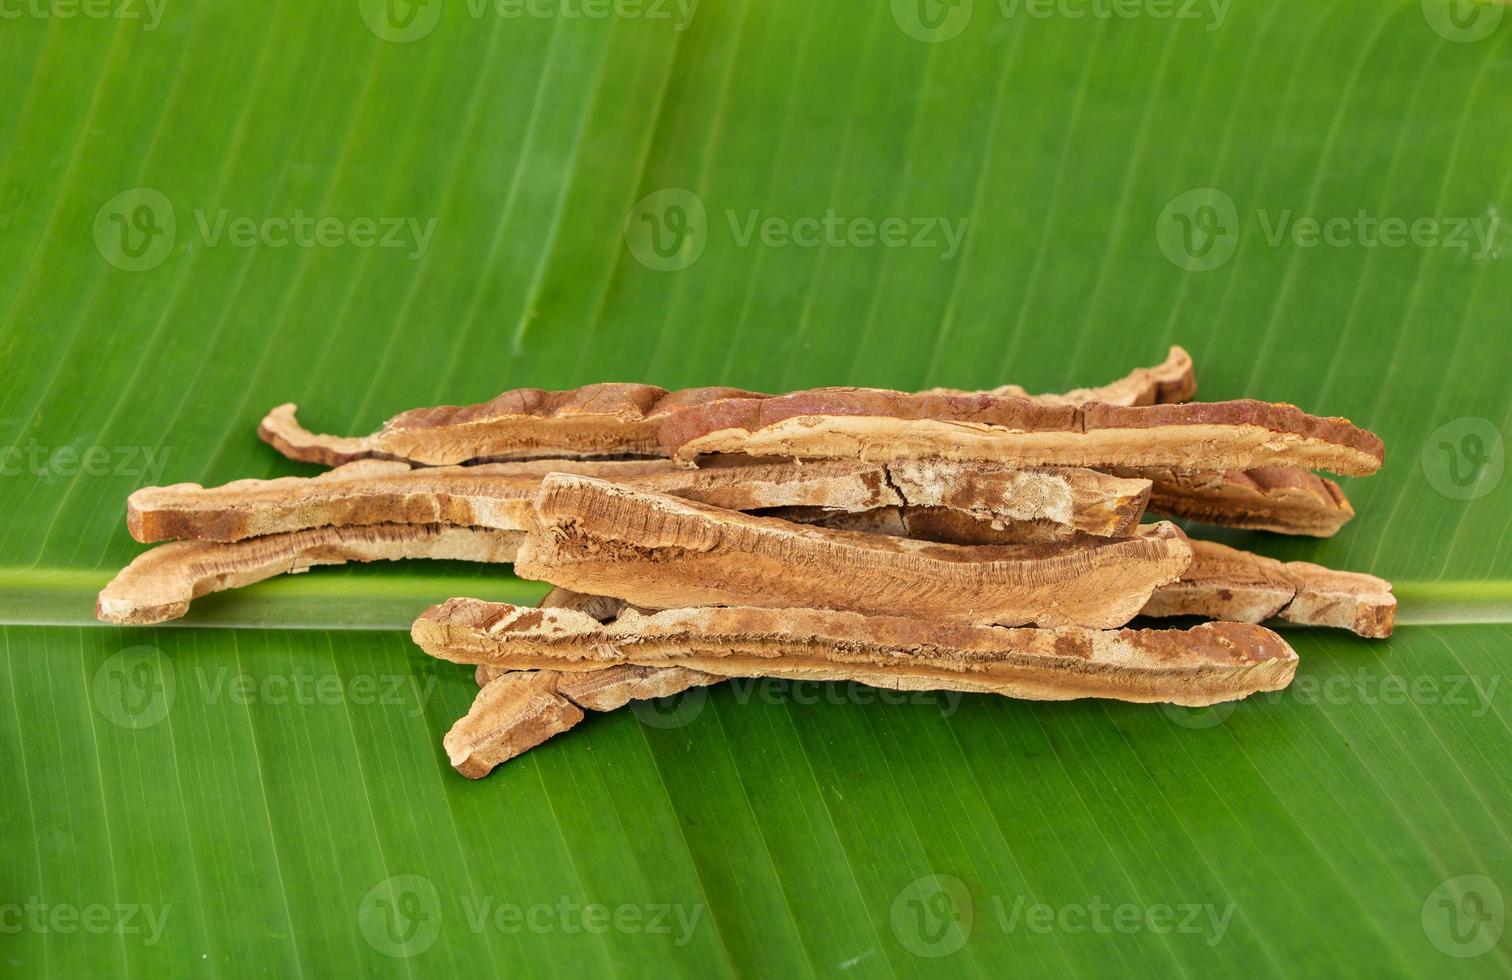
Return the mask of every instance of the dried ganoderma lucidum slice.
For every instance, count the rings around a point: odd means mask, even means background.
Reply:
[[[1189,630],[1018,629],[962,625],[828,610],[733,607],[670,610],[646,615],[629,609],[609,625],[574,610],[525,608],[470,599],[453,599],[427,610],[415,623],[411,635],[428,654],[456,662],[528,670],[593,671],[620,664],[688,668],[720,676],[852,681],[899,690],[957,690],[1042,700],[1094,697],[1203,706],[1285,686],[1295,673],[1296,655],[1280,637],[1259,625],[1226,623],[1204,624]]]
[[[799,525],[777,519],[756,517],[576,475],[554,474],[544,479],[536,507],[538,523],[520,549],[516,573],[582,592],[620,597],[637,605],[658,608],[734,604],[776,607],[803,605],[885,614],[908,608],[912,615],[944,621],[1106,627],[1123,625],[1143,607],[1156,587],[1177,579],[1190,562],[1190,550],[1181,532],[1169,523],[1142,527],[1130,538],[1043,545],[960,546]]]
[[[396,461],[360,460],[313,477],[237,481],[211,489],[188,483],[139,489],[128,499],[128,528],[137,540],[149,542],[178,538],[227,541],[312,527],[380,523],[437,523],[516,530],[527,529],[541,478],[551,472],[577,473],[745,512],[786,506],[812,508],[824,514],[859,513],[916,501],[1004,532],[1015,526],[1044,525],[1046,538],[1078,532],[1124,537],[1139,523],[1149,492],[1149,482],[1071,468],[1007,472],[975,464],[940,463],[887,465],[840,460],[751,464],[688,470],[664,460],[616,461],[562,460],[415,468]]]
[[[674,458],[688,463],[702,454],[725,453],[781,457],[858,459],[883,462],[934,458],[988,462],[1011,468],[1066,465],[1091,467],[1158,466],[1224,471],[1279,465],[1365,476],[1378,470],[1384,455],[1379,438],[1344,421],[1311,416],[1292,406],[1253,401],[1124,407],[1090,404],[1079,407],[1046,407],[1021,399],[986,396],[913,395],[868,389],[824,389],[765,399],[725,399],[680,411],[662,424],[662,444]]]
[[[513,561],[523,532],[420,524],[331,527],[273,535],[231,543],[183,541],[161,545],[143,553],[110,581],[98,596],[96,614],[101,621],[133,625],[158,623],[184,616],[193,599],[209,593],[238,588],[282,574],[302,572],[314,566],[413,558],[427,558],[499,563]]]
[[[346,437],[315,434],[299,424],[292,402],[274,408],[259,426],[259,435],[288,458],[331,466],[364,458],[402,459],[431,466],[482,460],[540,458],[591,458],[664,455],[657,434],[662,420],[678,410],[726,398],[764,398],[768,396],[720,386],[672,391],[645,384],[608,383],[559,392],[530,388],[507,391],[481,404],[416,409],[397,415],[372,436]],[[1191,360],[1183,349],[1174,346],[1163,365],[1140,369],[1106,386],[1058,395],[1025,396],[1048,405],[1100,401],[1129,406],[1187,399],[1196,390]],[[996,392],[1024,394],[1018,386],[1005,386]]]
[[[1186,472],[1166,467],[1119,467],[1119,475],[1147,479],[1153,483],[1149,509],[1165,515],[1220,526],[1267,531],[1280,534],[1325,537],[1333,536],[1355,513],[1338,483],[1295,467],[1266,467],[1234,472]]]

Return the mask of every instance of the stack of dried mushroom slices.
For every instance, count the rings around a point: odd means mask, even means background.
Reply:
[[[537,610],[457,598],[426,611],[414,625],[414,640],[435,657],[478,665],[481,694],[445,740],[454,766],[474,777],[598,711],[739,675],[854,681],[891,688],[975,691],[1038,699],[1097,697],[1203,705],[1286,686],[1297,657],[1262,620],[1348,628],[1364,636],[1389,635],[1395,607],[1389,584],[1373,577],[1278,561],[1187,537],[1172,523],[1140,524],[1146,511],[1220,525],[1326,537],[1354,514],[1338,485],[1311,470],[1366,476],[1382,464],[1380,440],[1348,423],[1265,402],[1188,403],[1196,388],[1190,357],[1175,347],[1166,361],[1101,388],[1032,396],[1013,386],[982,392],[828,388],[771,397],[722,387],[670,392],[646,385],[604,384],[563,392],[517,389],[480,405],[406,411],[369,437],[324,436],[302,429],[290,404],[266,417],[259,434],[290,458],[335,466],[317,477],[147,488],[131,495],[128,526],[138,541],[168,542],[141,555],[100,593],[101,620],[151,624],[184,615],[193,597],[322,564],[417,557],[515,563],[517,573],[558,587]],[[1218,619],[1187,630],[1126,629],[1139,614]]]

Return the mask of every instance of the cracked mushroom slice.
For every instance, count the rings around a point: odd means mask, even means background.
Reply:
[[[598,670],[611,665],[676,666],[724,676],[851,681],[897,690],[958,690],[1040,700],[1062,700],[1089,697],[1202,706],[1287,686],[1295,673],[1296,655],[1280,637],[1260,626],[1230,623],[1203,624],[1187,631],[1163,630],[1014,629],[939,623],[910,618],[808,609],[729,608],[677,609],[646,615],[628,610],[609,625],[574,610],[525,608],[470,599],[454,599],[426,611],[414,624],[411,637],[429,654],[446,660],[519,669]]]
[[[1010,473],[968,464],[894,467],[846,460],[764,463],[687,470],[664,460],[614,461],[561,460],[414,468],[397,461],[359,460],[317,476],[238,481],[214,488],[186,484],[138,489],[128,500],[128,529],[137,540],[149,543],[176,538],[228,541],[313,527],[382,523],[437,523],[516,530],[527,529],[541,478],[549,472],[578,473],[742,511],[784,507],[815,508],[820,515],[863,512],[916,500],[938,504],[968,524],[980,521],[995,529],[1041,523],[1046,539],[1059,529],[1123,537],[1139,524],[1150,483],[1071,468]]]
[[[1380,438],[1343,420],[1313,417],[1292,406],[1253,401],[1120,407],[1091,403],[1078,407],[1046,407],[1023,399],[988,396],[916,395],[869,389],[823,389],[764,399],[728,398],[681,410],[661,424],[662,444],[672,456],[686,465],[704,453],[893,461],[934,458],[994,463],[1004,467],[1081,466],[1097,468],[1156,466],[1224,471],[1279,465],[1365,476],[1378,470],[1384,456]]]
[[[193,598],[254,583],[282,574],[302,572],[314,566],[411,558],[427,558],[499,563],[513,561],[522,532],[416,524],[324,528],[273,535],[232,543],[188,541],[165,544],[143,553],[114,577],[99,594],[96,610],[98,620],[126,625],[159,623],[184,616]]]
[[[805,526],[777,519],[756,517],[580,476],[553,474],[544,480],[537,501],[537,522],[520,548],[516,573],[581,592],[615,596],[652,609],[707,605],[810,606],[886,614],[905,608],[921,618],[1009,625],[1079,625],[1104,628],[1123,625],[1143,607],[1157,586],[1176,580],[1191,560],[1184,535],[1170,523],[1141,527],[1133,537],[1047,545],[960,546]]]
[[[1063,393],[1030,394],[1020,386],[1011,384],[981,392],[944,388],[929,389],[919,393],[927,395],[964,395],[981,394],[1025,398],[1043,405],[1076,406],[1091,402],[1128,406],[1186,402],[1193,397],[1197,388],[1192,358],[1184,348],[1175,345],[1169,351],[1166,361],[1155,367],[1135,369],[1126,376],[1103,386],[1077,389]]]
[[[1169,468],[1131,467],[1117,469],[1120,475],[1148,479],[1153,483],[1149,509],[1166,515],[1218,526],[1267,531],[1283,534],[1322,537],[1333,536],[1355,513],[1338,483],[1295,467],[1266,467],[1237,472],[1186,472]]]
[[[719,387],[688,389],[676,392],[645,384],[605,383],[560,392],[529,388],[509,390],[482,404],[412,409],[390,419],[378,432],[366,437],[342,437],[312,434],[297,423],[294,404],[278,405],[261,423],[258,435],[290,459],[329,465],[361,458],[399,459],[427,465],[448,465],[468,462],[557,458],[585,459],[665,455],[658,445],[657,431],[661,418],[679,409],[726,397],[764,397],[738,389]]]
[[[1257,623],[1276,618],[1298,624],[1342,628],[1367,638],[1385,638],[1393,632],[1396,603],[1390,583],[1371,575],[1331,570],[1308,562],[1283,562],[1211,542],[1191,540],[1194,562],[1178,581],[1157,589],[1142,615],[1156,617],[1191,615],[1238,622]]]

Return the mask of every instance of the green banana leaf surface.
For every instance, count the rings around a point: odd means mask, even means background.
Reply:
[[[1486,975],[1512,972],[1504,897],[1512,893],[1512,482],[1504,477],[1512,354],[1512,14],[1465,0],[374,0],[27,2],[0,7],[0,643],[0,964],[7,976],[721,976]],[[1065,390],[1158,362],[1174,342],[1192,351],[1204,400],[1257,397],[1352,419],[1387,442],[1383,471],[1344,483],[1358,516],[1328,541],[1190,528],[1266,554],[1389,577],[1402,603],[1396,636],[1377,643],[1326,630],[1286,630],[1302,661],[1291,689],[1201,711],[1094,701],[1054,703],[745,680],[600,716],[472,783],[450,769],[440,739],[477,692],[470,670],[422,656],[406,629],[424,607],[454,595],[532,602],[546,590],[501,568],[414,562],[319,570],[200,600],[182,622],[127,630],[94,622],[94,593],[142,549],[125,531],[124,500],[137,486],[315,473],[278,455],[254,435],[265,410],[291,400],[314,429],[360,435],[405,408],[611,380],[778,391],[821,385]]]

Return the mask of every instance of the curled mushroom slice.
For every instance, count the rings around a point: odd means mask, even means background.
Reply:
[[[545,478],[536,504],[537,522],[519,551],[516,573],[578,591],[619,597],[638,605],[657,608],[733,604],[775,607],[803,605],[884,614],[907,608],[914,614],[940,621],[1108,627],[1123,625],[1141,609],[1157,586],[1176,580],[1191,560],[1183,533],[1169,523],[1141,527],[1133,537],[1047,545],[958,546],[799,525],[773,518],[762,518],[580,476],[554,474]]]
[[[1152,480],[1150,509],[1165,515],[1218,526],[1267,531],[1279,534],[1330,537],[1354,516],[1354,511],[1338,483],[1294,467],[1267,467],[1238,472],[1189,472],[1169,468],[1131,467],[1117,469],[1121,475]]]
[[[629,609],[608,625],[575,610],[525,608],[470,599],[453,599],[427,610],[414,624],[411,635],[426,653],[450,661],[525,670],[594,671],[610,666],[682,667],[720,676],[852,681],[899,690],[958,690],[1040,700],[1062,700],[1091,697],[1202,706],[1287,686],[1295,673],[1296,655],[1280,637],[1260,626],[1230,623],[1204,624],[1186,631],[1160,630],[1014,629],[946,624],[911,618],[823,610],[738,607],[670,610],[646,615]]]
[[[1040,404],[1077,406],[1090,402],[1129,406],[1184,402],[1192,398],[1197,388],[1193,362],[1187,351],[1179,346],[1172,346],[1164,363],[1153,367],[1135,369],[1126,376],[1103,386],[1077,389],[1062,393],[1031,394],[1020,386],[1011,384],[981,392],[944,388],[929,389],[920,393],[927,395],[963,395],[982,394],[1026,398]]]
[[[661,439],[669,454],[686,464],[705,454],[858,459],[883,462],[934,458],[988,462],[1015,468],[1064,465],[1092,467],[1149,466],[1227,471],[1279,465],[1365,476],[1376,471],[1384,460],[1380,438],[1343,420],[1313,417],[1292,406],[1253,401],[1123,407],[1091,403],[1078,407],[1049,407],[1024,399],[990,396],[916,395],[870,389],[840,388],[817,390],[764,399],[723,399],[681,410],[662,422]]]
[[[132,625],[158,623],[184,616],[193,599],[210,593],[244,586],[282,574],[302,572],[314,566],[411,558],[447,559],[480,562],[512,562],[523,534],[519,532],[425,524],[330,527],[267,536],[231,543],[188,541],[165,544],[145,552],[114,577],[98,595],[96,614],[100,621]]]
[[[297,423],[293,404],[280,405],[265,418],[259,429],[260,436],[289,458],[330,465],[359,458],[391,458],[429,465],[544,458],[589,459],[664,455],[658,444],[659,419],[679,409],[726,397],[762,397],[753,393],[726,387],[697,388],[674,392],[645,384],[605,383],[560,392],[529,388],[509,390],[482,404],[413,409],[391,418],[378,432],[366,437],[341,437],[312,434]]]
[[[769,396],[726,387],[693,388],[674,392],[646,384],[606,383],[559,392],[530,388],[509,390],[481,404],[413,409],[390,419],[379,432],[358,438],[316,434],[299,425],[292,402],[274,408],[259,426],[259,436],[290,459],[333,466],[363,458],[400,459],[427,465],[538,458],[594,458],[665,455],[657,435],[662,420],[679,410],[729,398],[765,398]],[[1045,405],[1072,405],[1094,400],[1124,406],[1183,401],[1196,391],[1190,355],[1174,346],[1163,365],[1138,369],[1109,385],[1066,393],[1028,396]],[[1025,396],[1023,389],[1010,384],[986,394]],[[936,388],[937,393],[972,394]]]
[[[1390,583],[1373,576],[1334,570],[1306,562],[1286,563],[1212,542],[1191,540],[1194,562],[1178,581],[1157,589],[1142,615],[1160,617],[1191,615],[1240,622],[1258,623],[1275,617],[1298,624],[1344,628],[1366,638],[1385,638],[1393,632],[1396,603]]]

